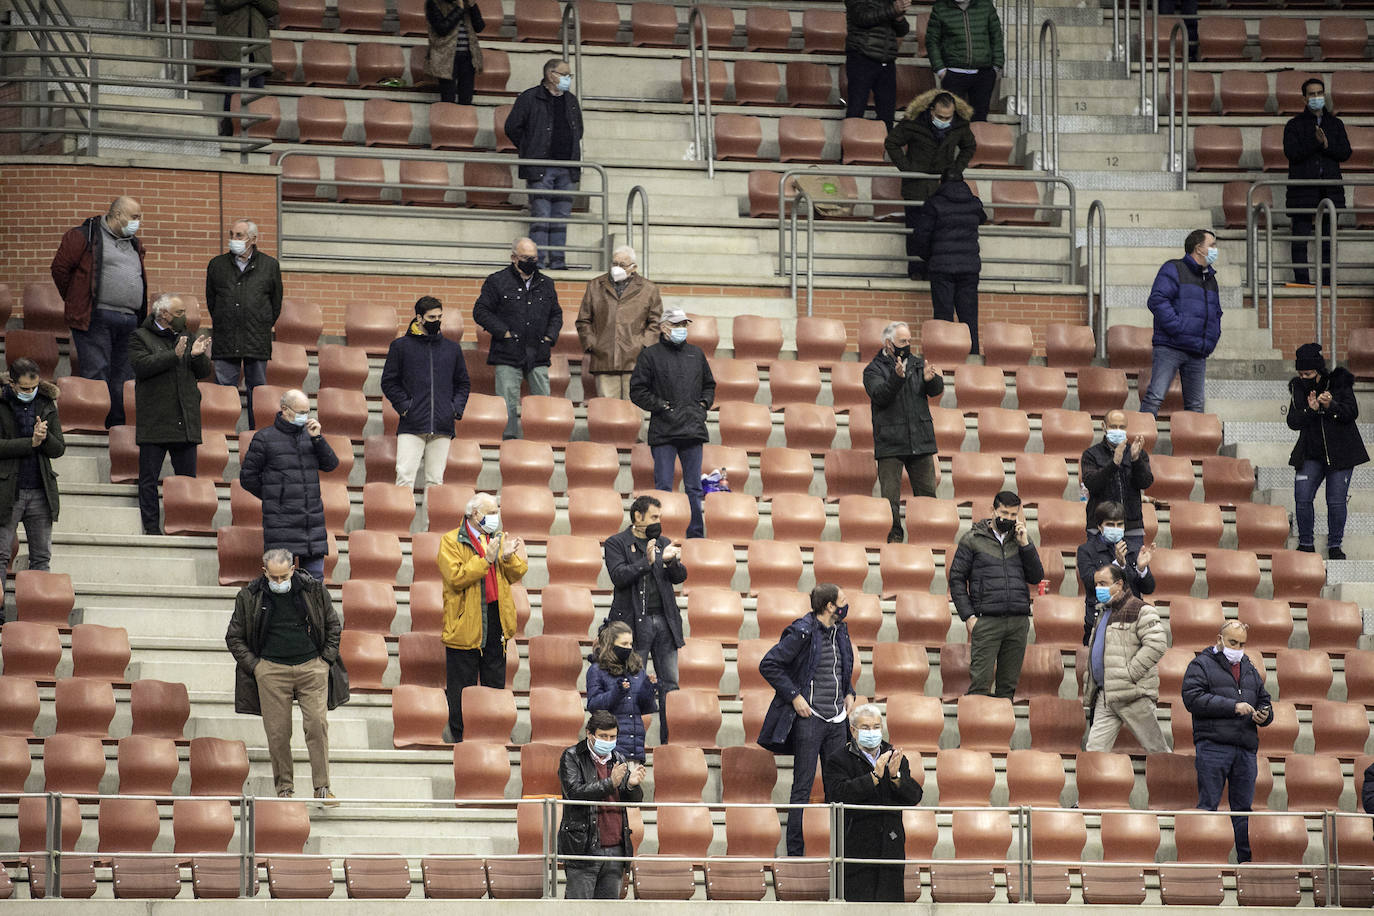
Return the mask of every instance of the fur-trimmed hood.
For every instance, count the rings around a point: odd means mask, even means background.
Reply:
[[[55,403],[60,395],[60,388],[53,382],[46,380],[40,380],[38,392]],[[13,393],[14,389],[10,373],[0,373],[0,391]]]
[[[915,117],[928,109],[936,97],[947,90],[935,88],[926,91],[913,98],[905,110],[905,117],[909,119]],[[968,121],[972,118],[973,108],[969,103],[959,96],[949,93],[954,97],[956,117]]]

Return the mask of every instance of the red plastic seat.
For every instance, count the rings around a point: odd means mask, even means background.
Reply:
[[[814,478],[814,467],[811,454],[806,450],[787,448],[763,448],[761,456],[760,466],[763,499],[782,493],[808,494]]]
[[[152,795],[169,796],[173,794],[173,784],[178,774],[178,762],[176,746],[172,740],[132,734],[118,741],[117,763],[119,780],[119,793],[126,795]]]
[[[1204,457],[1216,455],[1222,443],[1222,427],[1220,418],[1214,414],[1199,413],[1188,411],[1181,411],[1170,415],[1170,437],[1174,456],[1199,459]]]
[[[1015,384],[1018,409],[1033,414],[1038,414],[1046,410],[1062,408],[1067,397],[1067,381],[1063,369],[1040,366],[1022,366],[1015,369]]]
[[[1068,474],[1067,463],[1064,458],[1056,455],[1044,455],[1032,453],[1022,453],[1015,456],[1015,484],[1017,492],[1024,502],[1035,503],[1045,500],[1063,500],[1068,487]]]
[[[275,343],[285,343],[302,345],[308,349],[314,349],[322,332],[323,320],[320,306],[302,299],[287,297],[282,300],[282,310],[274,327]],[[286,162],[294,161],[301,157],[294,157]]]
[[[680,689],[668,693],[665,697],[665,716],[672,724],[674,744],[705,749],[716,748],[716,736],[721,726],[721,714],[719,698],[715,690],[697,689]]]
[[[631,402],[615,398],[589,398],[586,403],[588,431],[593,441],[612,444],[621,449],[630,449],[638,439],[644,413]]]
[[[1091,445],[1095,436],[1091,415],[1085,411],[1074,411],[1059,409],[1048,409],[1041,416],[1041,430],[1043,451],[1046,456],[1077,460],[1085,449]]]
[[[192,796],[241,795],[249,770],[249,762],[245,742],[203,736],[192,739],[190,743],[189,768]]]
[[[1354,649],[1361,630],[1361,615],[1359,606],[1353,602],[1308,597],[1307,602],[1307,629],[1310,648],[1323,650],[1333,655],[1347,654],[1347,660],[1351,654],[1357,654]]]
[[[831,582],[844,589],[859,592],[863,590],[863,583],[868,574],[869,567],[867,555],[862,545],[854,543],[830,542],[823,541],[815,545],[813,551],[813,569],[817,582]]]
[[[36,570],[19,570],[14,575],[14,596],[18,620],[41,623],[51,623],[66,628],[75,605],[75,596],[71,578],[68,574]]]
[[[1253,551],[1263,554],[1284,548],[1289,534],[1289,523],[1286,509],[1280,506],[1243,502],[1237,504],[1235,509],[1236,529],[1239,549]]]
[[[476,110],[473,106],[446,102],[435,102],[430,105],[429,118],[430,147],[434,149],[461,150],[471,150],[476,148],[476,137],[478,129]]]
[[[826,161],[824,153],[826,137],[823,123],[820,119],[797,116],[782,116],[778,122],[778,145],[780,162],[819,162]]]
[[[1300,19],[1294,19],[1272,16],[1266,16],[1260,19],[1258,35],[1260,48],[1260,60],[1269,61],[1300,61],[1305,58],[1308,38],[1306,21]]]
[[[1198,23],[1198,59],[1205,61],[1244,61],[1244,52],[1248,39],[1244,21],[1240,19],[1225,19],[1210,17],[1202,17]]]
[[[1020,410],[995,407],[983,407],[977,411],[979,446],[981,452],[1004,456],[1015,456],[1025,452],[1030,433],[1029,421],[1026,413]]]
[[[1277,599],[1302,599],[1318,597],[1326,582],[1325,562],[1319,555],[1298,551],[1280,550],[1273,553],[1271,561],[1271,576],[1273,584],[1273,597]]]
[[[1047,364],[1051,367],[1061,368],[1067,370],[1078,370],[1089,365],[1095,354],[1095,336],[1092,328],[1086,325],[1051,323],[1046,326],[1045,333]]]
[[[115,714],[115,703],[112,685],[108,681],[77,677],[57,679],[55,690],[56,724],[56,734],[103,738],[108,736],[110,724]]]
[[[844,15],[840,11],[811,9],[803,12],[802,25],[804,50],[809,53],[844,54],[846,27]]]
[[[951,459],[955,502],[962,504],[972,502],[976,508],[990,503],[994,495],[1004,488],[1005,476],[1001,458],[996,455],[960,452],[953,455]]]
[[[1194,168],[1198,171],[1238,171],[1243,150],[1242,134],[1239,128],[1220,126],[1201,126],[1194,129],[1192,144],[1194,155]]]
[[[715,115],[714,136],[716,157],[723,160],[757,160],[762,142],[762,131],[760,118],[752,116],[728,114]]]
[[[564,584],[559,580],[560,584],[545,586],[541,593],[541,612],[544,635],[569,636],[579,639],[586,639],[595,612],[590,587]]]
[[[1161,501],[1171,504],[1185,502],[1189,499],[1195,485],[1195,473],[1190,459],[1158,455],[1150,455],[1150,465],[1154,480],[1145,492],[1156,501]]]
[[[1224,505],[1234,505],[1250,501],[1255,485],[1255,471],[1248,459],[1212,456],[1202,459],[1202,472],[1204,493],[1207,501]]]
[[[1264,115],[1270,95],[1267,74],[1250,71],[1228,70],[1221,73],[1219,83],[1222,110],[1230,114],[1253,115]]]
[[[985,364],[1008,370],[1015,370],[1026,366],[1032,355],[1034,348],[1033,332],[1031,326],[998,321],[985,324],[980,330],[980,339],[984,350]]]
[[[1177,501],[1170,504],[1170,520],[1171,548],[1199,551],[1215,549],[1221,540],[1223,528],[1220,507],[1212,504]]]
[[[749,216],[753,218],[762,218],[777,217],[779,213],[779,183],[782,173],[763,170],[753,170],[749,173],[748,182]],[[796,191],[795,179],[789,179],[787,185],[787,199],[789,203],[795,199]]]
[[[1283,151],[1282,136],[1284,125],[1278,124],[1261,128],[1261,136],[1260,149],[1262,169],[1266,172],[1287,170],[1288,165],[1286,156]],[[1354,161],[1353,156],[1348,162]]]
[[[786,10],[779,8],[751,7],[746,10],[745,20],[746,38],[746,50],[753,51],[773,50],[786,51],[792,34],[791,20]]]
[[[564,398],[528,395],[521,400],[521,421],[525,439],[560,445],[570,440],[574,421],[572,403]]]
[[[938,319],[931,319],[920,323],[920,351],[925,360],[939,367],[964,363],[971,349],[971,337],[968,327],[960,322],[946,321]]]
[[[646,2],[639,2],[631,4],[631,18],[632,46],[671,47],[676,44],[679,25],[675,9],[654,3]]]
[[[880,121],[861,118],[845,118],[842,123],[841,140],[841,161],[846,164],[883,164],[887,161],[884,144],[887,132],[886,125]]]
[[[966,412],[982,408],[999,408],[1005,396],[1005,384],[1002,371],[995,367],[960,363],[956,367],[954,373],[954,382],[956,402],[960,410]]]
[[[72,672],[73,677],[98,679],[113,682],[123,682],[131,655],[128,633],[123,627],[108,627],[95,624],[78,624],[73,627],[71,636]]]
[[[785,66],[785,82],[787,89],[787,105],[795,107],[824,107],[829,105],[834,91],[834,80],[828,65],[807,61],[788,61]],[[736,64],[737,82],[739,64]]]
[[[52,332],[26,329],[13,329],[6,334],[6,359],[8,364],[19,358],[31,359],[38,365],[40,377],[51,378],[55,373],[59,357],[57,340]]]
[[[32,332],[51,332],[65,334],[67,327],[64,301],[51,278],[44,278],[25,283],[21,298],[23,329]],[[44,375],[50,376],[51,372],[45,372]]]
[[[131,733],[137,735],[182,740],[186,723],[190,714],[189,695],[185,684],[180,682],[169,682],[141,677],[130,685]]]
[[[1315,701],[1312,705],[1312,731],[1316,755],[1332,755],[1345,759],[1362,755],[1368,740],[1369,725],[1363,704],[1326,701]]]
[[[1129,799],[1135,780],[1131,759],[1128,755],[1104,752],[1084,752],[1077,755],[1076,782],[1079,808],[1130,808]]]
[[[1015,146],[1015,137],[1009,125],[989,122],[976,122],[971,125],[977,145],[976,152],[970,164],[973,168],[988,167],[1005,169],[1014,165],[1012,159]]]
[[[395,533],[360,529],[352,532],[348,539],[349,579],[368,579],[394,582],[402,561],[400,541]]]
[[[1320,17],[1318,38],[1320,51],[1320,59],[1324,61],[1354,61],[1366,59],[1365,50],[1368,40],[1368,27],[1367,20],[1361,17],[1345,17],[1324,15]]]
[[[43,681],[52,681],[62,653],[58,627],[49,622],[17,620],[11,621],[10,628],[4,631],[4,638],[0,645],[0,658],[3,662],[5,676]]]
[[[623,529],[624,525],[624,510],[621,495],[613,490],[596,487],[578,487],[568,489],[568,517],[571,534],[601,540]]]
[[[1332,684],[1333,674],[1329,656],[1320,650],[1284,649],[1277,650],[1276,663],[1279,694],[1284,701],[1301,705],[1326,700]]]
[[[566,535],[553,535],[549,539],[546,551],[546,564],[548,572],[548,581],[570,586],[594,589],[598,587],[598,578],[603,566],[601,544],[596,539]]]

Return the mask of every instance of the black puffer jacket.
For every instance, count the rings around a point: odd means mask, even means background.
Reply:
[[[492,336],[487,364],[515,367],[527,372],[536,367],[550,365],[552,349],[562,327],[563,319],[554,282],[536,269],[528,288],[513,264],[488,276],[474,307],[474,321]],[[509,338],[504,337],[508,331],[513,335]]]
[[[680,442],[707,442],[706,412],[714,401],[715,381],[704,353],[698,346],[689,343],[675,344],[665,339],[644,349],[638,357],[630,381],[630,399],[637,406],[651,414],[648,432],[648,444],[652,446]]]
[[[1083,645],[1087,647],[1096,618],[1095,575],[1097,570],[1115,563],[1115,545],[1108,543],[1097,532],[1089,535],[1087,541],[1076,549],[1076,568],[1080,581],[1085,604]],[[1137,551],[1128,547],[1125,566],[1121,569],[1124,581],[1134,597],[1154,593],[1156,584],[1152,573],[1148,568],[1142,573],[1136,566]]]
[[[910,30],[910,25],[904,14],[894,16],[892,0],[846,0],[846,24],[847,28],[845,46],[846,52],[857,53],[878,62],[891,63],[898,57],[900,41]]]
[[[189,340],[181,356],[177,356],[175,349],[178,338],[187,335],[171,330],[160,330],[153,315],[149,315],[129,339],[128,350],[130,364],[135,381],[136,421],[136,443],[141,444],[176,445],[181,444],[198,444],[202,441],[200,417],[201,396],[197,381],[209,377],[212,370],[210,358],[204,354],[192,356],[193,341]]]
[[[973,524],[972,528],[961,538],[948,573],[949,592],[960,618],[967,621],[971,616],[1007,616],[1030,615],[1031,607],[1028,587],[1039,583],[1044,577],[1043,568],[1033,541],[1022,548],[1010,532],[1000,544],[993,532],[992,519],[983,519]]]
[[[941,90],[931,89],[909,102],[903,117],[889,132],[885,141],[885,148],[888,158],[900,171],[929,173],[937,176],[948,170],[965,171],[976,151],[977,144],[969,123],[974,111],[970,104],[960,97],[955,96],[955,113],[949,128],[942,132],[936,130],[931,121],[930,107]],[[902,198],[909,201],[922,201],[935,192],[939,184],[938,178],[925,179],[903,178],[901,185]]]
[[[1129,441],[1119,467],[1113,460],[1115,446],[1111,445],[1103,438],[1088,448],[1081,454],[1079,469],[1080,482],[1087,488],[1089,494],[1085,511],[1089,526],[1093,524],[1098,504],[1105,501],[1121,502],[1125,511],[1125,528],[1129,530],[1144,527],[1141,492],[1151,486],[1154,480],[1149,463],[1149,455],[1143,448],[1138,458],[1131,459]]]
[[[559,775],[564,798],[574,800],[601,801],[612,795],[620,802],[639,802],[643,800],[643,786],[628,786],[628,776],[618,785],[613,785],[610,779],[598,778],[595,762],[585,738],[564,750],[560,760]],[[558,834],[558,851],[560,855],[594,855],[600,846],[596,823],[596,805],[564,806]],[[622,817],[622,842],[626,856],[634,855],[628,817]],[[627,760],[618,749],[612,751],[608,763],[608,771]]]
[[[255,249],[244,270],[239,270],[233,253],[227,252],[212,259],[208,264],[206,279],[206,303],[214,328],[212,351],[214,358],[269,360],[272,354],[273,327],[280,314],[283,294],[280,270],[277,260]]]
[[[583,120],[578,100],[572,92],[566,91],[555,97],[542,83],[521,93],[513,104],[504,126],[507,136],[517,147],[519,157],[525,159],[548,159],[552,142],[555,113],[555,106],[562,105],[572,133],[571,161],[580,160],[580,142],[583,135]],[[520,178],[529,181],[537,181],[543,177],[546,166],[521,165],[518,170]],[[571,168],[570,177],[576,184],[580,179],[580,168]]]
[[[943,377],[938,374],[928,381],[923,378],[924,362],[922,357],[913,354],[908,358],[905,378],[896,375],[896,358],[884,348],[873,359],[865,369],[863,378],[865,390],[871,401],[875,458],[936,454],[937,445],[928,398],[940,396],[944,386]]]
[[[981,271],[979,228],[988,218],[981,201],[963,181],[945,181],[926,201],[920,211],[913,231],[914,239],[913,252],[927,262],[928,272],[932,274],[975,274]]]
[[[1338,367],[1319,376],[1314,386],[1296,376],[1288,383],[1291,397],[1287,418],[1288,427],[1300,433],[1290,457],[1290,465],[1298,469],[1306,458],[1322,461],[1330,471],[1349,469],[1369,461],[1369,456],[1357,426],[1359,407],[1353,388],[1355,378],[1346,368]],[[1309,391],[1319,394],[1328,390],[1332,397],[1330,406],[1313,410],[1308,407],[1307,395]]]
[[[1345,195],[1340,164],[1350,158],[1352,150],[1343,121],[1328,109],[1322,115],[1320,126],[1328,143],[1324,149],[1316,138],[1317,116],[1304,107],[1303,112],[1289,120],[1285,126],[1283,135],[1284,153],[1289,162],[1288,178],[1293,179],[1332,179],[1332,185],[1293,186],[1287,189],[1287,207],[1313,209],[1322,198],[1328,198],[1338,207],[1345,207]]]
[[[241,466],[240,481],[246,490],[261,499],[264,529],[264,550],[282,548],[297,556],[325,556],[328,550],[328,537],[319,479],[319,471],[333,471],[338,465],[338,458],[322,435],[313,438],[302,428],[288,423],[279,412],[272,426],[256,431]]]
[[[1181,694],[1185,707],[1192,716],[1194,743],[1207,740],[1218,744],[1236,746],[1252,752],[1258,749],[1257,724],[1248,716],[1238,716],[1235,711],[1236,704],[1244,702],[1259,710],[1272,707],[1272,701],[1264,686],[1265,676],[1258,672],[1247,656],[1241,658],[1239,684],[1232,674],[1230,664],[1215,647],[1209,647],[1197,655],[1185,671],[1181,687]],[[1272,712],[1262,724],[1266,726],[1273,721]]]
[[[428,335],[417,317],[411,323],[405,335],[390,343],[381,378],[381,391],[399,415],[398,433],[420,435],[435,433],[453,438],[455,421],[461,418],[470,394],[470,380],[459,344],[439,334]]]

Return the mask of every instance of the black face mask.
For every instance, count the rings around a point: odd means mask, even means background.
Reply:
[[[618,662],[623,665],[628,661],[632,651],[632,647],[616,646],[612,646],[613,653]]]
[[[521,257],[516,262],[516,266],[521,272],[527,275],[533,274],[537,268],[538,264],[537,258],[533,257]]]
[[[1324,379],[1319,375],[1313,378],[1300,380],[1307,390],[1312,391],[1320,391],[1324,384]]]
[[[1011,519],[998,517],[994,521],[995,526],[998,531],[1004,534],[1012,532],[1015,528],[1017,523],[1015,519]]]
[[[895,347],[894,350],[895,356],[900,359],[905,359],[910,357],[911,353],[911,349],[910,345],[899,347]]]
[[[432,321],[423,321],[422,324],[423,328],[428,335],[436,335],[440,333],[442,324],[441,320],[436,320]]]
[[[645,537],[650,540],[655,540],[661,536],[662,528],[661,523],[655,523],[645,527]]]

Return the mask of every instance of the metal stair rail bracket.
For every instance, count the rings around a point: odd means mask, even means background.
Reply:
[[[1106,359],[1106,346],[1107,234],[1105,206],[1101,200],[1094,200],[1090,205],[1086,218],[1086,280],[1088,316],[1095,335],[1096,356],[1100,359]],[[1094,229],[1098,230],[1095,238]]]
[[[1338,341],[1337,326],[1339,247],[1338,214],[1333,201],[1324,197],[1317,206],[1314,221],[1315,240],[1312,248],[1316,271],[1314,287],[1315,291],[1315,314],[1314,323],[1316,338],[1320,344],[1323,340],[1322,306],[1323,302],[1323,279],[1329,283],[1330,346],[1329,350],[1331,365],[1335,365],[1338,357],[1337,348]],[[1323,223],[1329,213],[1331,230],[1330,237],[1331,262],[1327,275],[1323,278],[1322,248],[1324,237]]]
[[[60,79],[64,75],[70,79],[91,78],[89,70],[76,68],[71,58],[83,52],[89,55],[89,35],[83,48],[78,37],[79,28],[61,0],[15,0],[16,9],[34,28],[21,29],[29,33],[38,50],[39,76],[46,78],[38,84],[41,92],[47,93],[42,87],[49,82],[55,82],[82,126],[89,127],[87,107],[94,83],[70,82]],[[39,107],[37,116],[40,126],[51,126],[54,110],[50,107]],[[53,53],[65,49],[67,55]],[[62,74],[57,73],[56,66],[61,66]],[[41,137],[37,137],[34,142],[41,143]],[[60,41],[63,49],[56,47]]]
[[[643,186],[637,184],[628,192],[626,200],[626,244],[635,250],[640,272],[645,274],[649,273],[649,200],[647,192]],[[636,198],[641,204],[641,214],[640,243],[636,244],[635,239],[633,211]]]
[[[1046,18],[1041,25],[1039,37],[1038,92],[1040,115],[1041,158],[1040,167],[1055,175],[1059,173],[1058,70],[1058,46],[1057,27],[1052,19]],[[1047,109],[1046,86],[1046,66],[1047,62],[1046,45],[1047,36],[1049,40],[1049,105]]]
[[[1168,58],[1169,69],[1167,82],[1169,105],[1168,130],[1168,152],[1169,170],[1180,174],[1180,188],[1186,191],[1188,186],[1189,110],[1188,97],[1189,75],[1189,57],[1186,34],[1181,20],[1173,26],[1169,37]],[[1179,66],[1180,77],[1181,107],[1175,89],[1176,53],[1181,62]],[[1182,110],[1178,120],[1180,127],[1176,141],[1176,110],[1179,106]]]
[[[701,7],[695,4],[690,11],[688,22],[688,47],[692,108],[693,148],[696,160],[705,162],[708,178],[714,178],[715,145],[714,124],[712,113],[709,34]],[[702,73],[699,83],[698,68],[699,60]],[[702,120],[704,106],[704,131]]]

